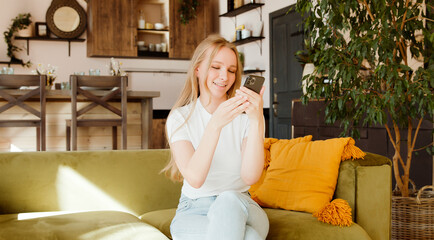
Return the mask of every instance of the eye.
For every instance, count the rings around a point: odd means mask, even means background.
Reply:
[[[237,72],[236,71],[235,69],[229,69],[228,72],[233,73]]]
[[[220,66],[212,65],[211,68],[219,70],[217,69],[220,69]]]

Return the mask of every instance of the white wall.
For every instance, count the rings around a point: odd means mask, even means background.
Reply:
[[[273,0],[269,1],[261,0],[256,0],[257,3],[266,3],[261,9],[258,8],[245,13],[241,14],[236,17],[236,26],[243,25],[243,24],[248,28],[252,28],[254,24],[258,24],[261,18],[263,22],[263,29],[262,34],[265,38],[262,41],[254,42],[238,46],[238,50],[244,53],[245,57],[245,66],[257,67],[266,71],[262,74],[266,79],[265,85],[266,87],[266,91],[264,95],[264,107],[269,109],[270,103],[270,97],[269,93],[270,87],[270,80],[269,82],[270,71],[269,38],[269,14],[273,12],[293,4],[295,4],[296,0]],[[220,25],[220,34],[224,37],[229,40],[233,38],[235,30],[235,17],[222,17],[219,19]],[[220,14],[227,13],[227,0],[219,0],[219,8]],[[262,44],[262,55],[260,48]],[[246,3],[251,1],[245,0]]]
[[[87,58],[86,53],[86,42],[71,42],[71,56],[68,56],[68,42],[40,41],[30,41],[29,46],[30,51],[28,56],[25,49],[15,55],[25,61],[30,60],[34,65],[30,68],[24,68],[18,65],[12,65],[16,73],[30,73],[38,63],[50,64],[58,66],[58,77],[55,82],[68,81],[69,74],[80,71],[88,72],[89,68],[99,68],[102,74],[106,74],[109,58]],[[130,73],[130,88],[136,90],[161,91],[161,97],[154,100],[154,109],[170,109],[177,97],[185,79],[185,74],[173,73]],[[262,42],[262,55],[258,43],[249,43],[238,48],[245,53],[246,66],[252,66],[267,70],[263,74],[266,78],[266,86],[269,91],[269,38],[268,15],[272,12],[295,3],[295,0],[278,0],[268,1],[262,0],[265,4],[262,8],[262,19],[264,23],[263,34],[265,38]],[[52,0],[16,0],[12,1],[6,0],[0,0],[0,32],[5,32],[11,23],[11,19],[15,18],[20,13],[31,13],[33,22],[45,22],[45,14]],[[189,60],[169,60],[124,58],[118,60],[122,62],[125,69],[132,68],[177,70],[186,71],[189,65]],[[220,21],[219,32],[225,37],[234,35],[234,18],[220,18],[216,17],[216,21]],[[253,10],[237,17],[237,25],[244,24],[251,26],[252,22],[260,20],[260,10]],[[6,44],[3,39],[0,43],[0,61],[9,61]],[[227,0],[217,0],[219,7],[219,14],[227,13]],[[269,95],[267,90],[264,99],[264,107],[269,108]],[[16,40],[15,45],[26,48],[26,41]],[[86,10],[88,4],[83,0],[77,0]],[[86,39],[86,31],[81,37]],[[6,66],[0,63],[0,67]]]

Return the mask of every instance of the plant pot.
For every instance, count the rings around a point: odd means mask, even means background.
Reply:
[[[26,28],[19,30],[16,34],[16,36],[23,37],[32,37],[33,35],[32,27],[31,26],[27,26]]]
[[[434,186],[426,186],[420,189],[416,197],[408,197],[392,196],[392,240],[397,239],[434,239],[434,193],[424,194],[425,197],[421,196],[424,190],[429,188],[434,189]]]

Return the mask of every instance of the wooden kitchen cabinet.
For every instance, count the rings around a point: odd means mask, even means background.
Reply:
[[[199,4],[196,13],[196,18],[191,19],[188,24],[185,25],[181,24],[179,11],[181,4],[179,0],[170,0],[170,29],[169,57],[176,58],[185,58],[189,59],[193,53],[197,45],[210,34],[213,33],[214,27],[213,15],[212,13],[214,1],[204,0],[198,0]]]
[[[114,1],[110,0],[90,0],[88,3],[88,7],[87,48],[87,56],[91,57],[102,56],[107,56],[126,57],[137,56],[137,48],[136,44],[137,30],[137,26],[135,14],[135,8],[136,0],[118,0]]]
[[[157,0],[89,0],[88,5],[87,56],[92,57],[102,56],[105,57],[138,57],[137,40],[143,36],[138,36],[137,22],[138,18],[138,6],[141,6],[148,1],[154,2]],[[164,16],[169,20],[169,40],[168,44],[169,58],[186,59],[190,58],[196,46],[205,38],[213,32],[214,27],[212,10],[214,1],[199,0],[199,4],[196,14],[197,17],[193,19],[186,25],[181,24],[179,10],[181,4],[179,0],[164,0],[169,2],[169,7],[168,16]],[[142,29],[140,34],[144,34]]]

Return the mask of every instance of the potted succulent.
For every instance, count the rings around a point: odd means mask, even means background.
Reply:
[[[17,32],[26,28],[29,27],[32,22],[30,19],[31,15],[30,13],[26,13],[24,14],[20,14],[12,20],[12,24],[10,26],[7,31],[4,32],[4,38],[6,43],[8,47],[7,52],[7,54],[10,58],[10,63],[17,63],[22,65],[23,66],[28,67],[32,66],[30,61],[26,62],[16,57],[14,53],[22,50],[22,49],[14,45],[13,42],[14,37]]]
[[[433,46],[434,40],[433,19],[428,18],[426,12],[433,11],[433,6],[422,0],[375,1],[367,0],[332,1],[326,0],[311,1],[307,0],[299,0],[296,5],[296,10],[302,14],[306,36],[307,49],[304,53],[315,66],[315,71],[303,77],[307,87],[302,100],[305,104],[312,99],[324,99],[326,106],[326,123],[341,122],[344,132],[357,135],[357,126],[379,124],[385,127],[395,151],[393,158],[393,172],[401,197],[410,197],[409,185],[411,161],[417,148],[415,144],[423,118],[431,121],[434,114],[434,63]],[[409,141],[402,141],[400,130],[405,129]],[[432,152],[433,148],[432,143],[424,148]],[[316,76],[329,76],[327,82]]]

